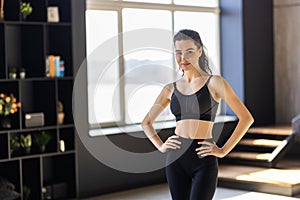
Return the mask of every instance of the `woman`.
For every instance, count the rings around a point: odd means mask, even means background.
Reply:
[[[217,158],[221,158],[228,154],[240,140],[253,122],[254,121],[249,111],[236,95],[228,83],[221,76],[211,75],[211,71],[208,64],[208,60],[203,49],[203,44],[199,35],[196,31],[185,29],[179,31],[173,38],[177,62],[180,68],[183,72],[183,76],[175,82],[166,85],[162,90],[152,107],[143,120],[142,126],[146,135],[159,151],[163,153],[167,153],[167,161],[166,174],[171,194],[173,200],[182,200],[186,199],[199,200],[208,200],[212,199],[217,185],[218,165]],[[231,136],[222,147],[218,147],[212,139],[212,129],[218,106],[222,98],[227,103],[239,119],[237,126]],[[172,113],[176,116],[176,123],[175,134],[170,136],[164,143],[160,138],[152,125],[156,117],[170,104]]]

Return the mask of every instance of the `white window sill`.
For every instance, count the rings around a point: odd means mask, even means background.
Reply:
[[[129,125],[117,127],[109,127],[105,128],[95,129],[89,131],[89,135],[93,137],[94,136],[114,135],[115,134],[130,133],[139,132],[143,131],[143,130],[140,124],[135,124],[133,125]],[[176,122],[174,121],[166,121],[162,122],[155,122],[153,125],[155,129],[164,129],[175,128]],[[215,120],[215,123],[221,123],[234,121],[238,120],[236,116],[221,115],[219,115],[221,116],[217,116]]]

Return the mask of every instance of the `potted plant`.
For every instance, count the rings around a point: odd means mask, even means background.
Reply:
[[[15,114],[21,106],[21,103],[17,101],[13,94],[8,95],[1,93],[0,96],[0,108],[1,124],[2,128],[7,129],[11,128],[11,123],[9,115]]]
[[[15,154],[15,153],[20,147],[19,139],[17,135],[11,135],[10,138],[10,145],[11,155]]]
[[[40,132],[42,133],[36,134],[34,136],[34,140],[35,144],[37,144],[39,146],[41,154],[42,153],[45,151],[46,147],[46,146],[49,142],[51,139],[52,138],[50,134],[49,134],[45,131]]]
[[[20,2],[20,12],[21,10],[23,20],[26,20],[27,16],[31,14],[33,9],[32,10],[32,5],[31,7],[30,3],[22,2]]]
[[[24,79],[26,75],[26,72],[25,68],[20,68],[19,75],[20,79]]]
[[[61,101],[58,101],[57,105],[58,117],[58,124],[63,124],[64,120],[63,105]]]
[[[32,141],[31,135],[29,134],[28,133],[25,137],[23,134],[20,136],[20,140],[21,146],[24,150],[26,154],[29,154],[31,149]]]

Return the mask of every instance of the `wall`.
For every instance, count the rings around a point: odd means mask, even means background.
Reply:
[[[234,90],[251,112],[255,120],[253,126],[275,124],[274,82],[273,43],[273,0],[224,0],[220,1],[221,11],[221,44],[222,66],[222,73],[224,77],[230,84]],[[231,114],[229,108],[226,113]]]
[[[298,114],[300,114],[300,88],[299,90],[300,82],[300,34],[299,30],[300,24],[300,0],[274,0],[274,40],[275,48],[274,52],[275,56],[275,87],[276,123],[290,123],[292,118]]]
[[[243,31],[244,43],[244,71],[245,93],[245,102],[255,119],[254,125],[267,125],[274,124],[275,122],[274,77],[274,57],[273,34],[273,0],[243,0],[243,25],[244,33]]]
[[[221,57],[222,75],[226,80],[233,88],[238,97],[244,102],[244,54],[243,50],[244,46],[243,41],[243,12],[242,8],[243,4],[241,0],[227,0],[225,1],[220,1],[221,13],[220,25],[221,41]],[[223,113],[229,114],[233,114],[232,110],[228,107],[223,106],[222,108],[224,108]]]

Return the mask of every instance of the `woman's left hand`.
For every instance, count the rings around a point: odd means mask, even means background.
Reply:
[[[213,143],[205,141],[198,142],[198,144],[202,146],[198,147],[200,148],[196,148],[196,151],[199,156],[203,157],[211,155],[217,157],[221,158],[225,156],[221,148],[220,148],[215,144],[217,143]]]

